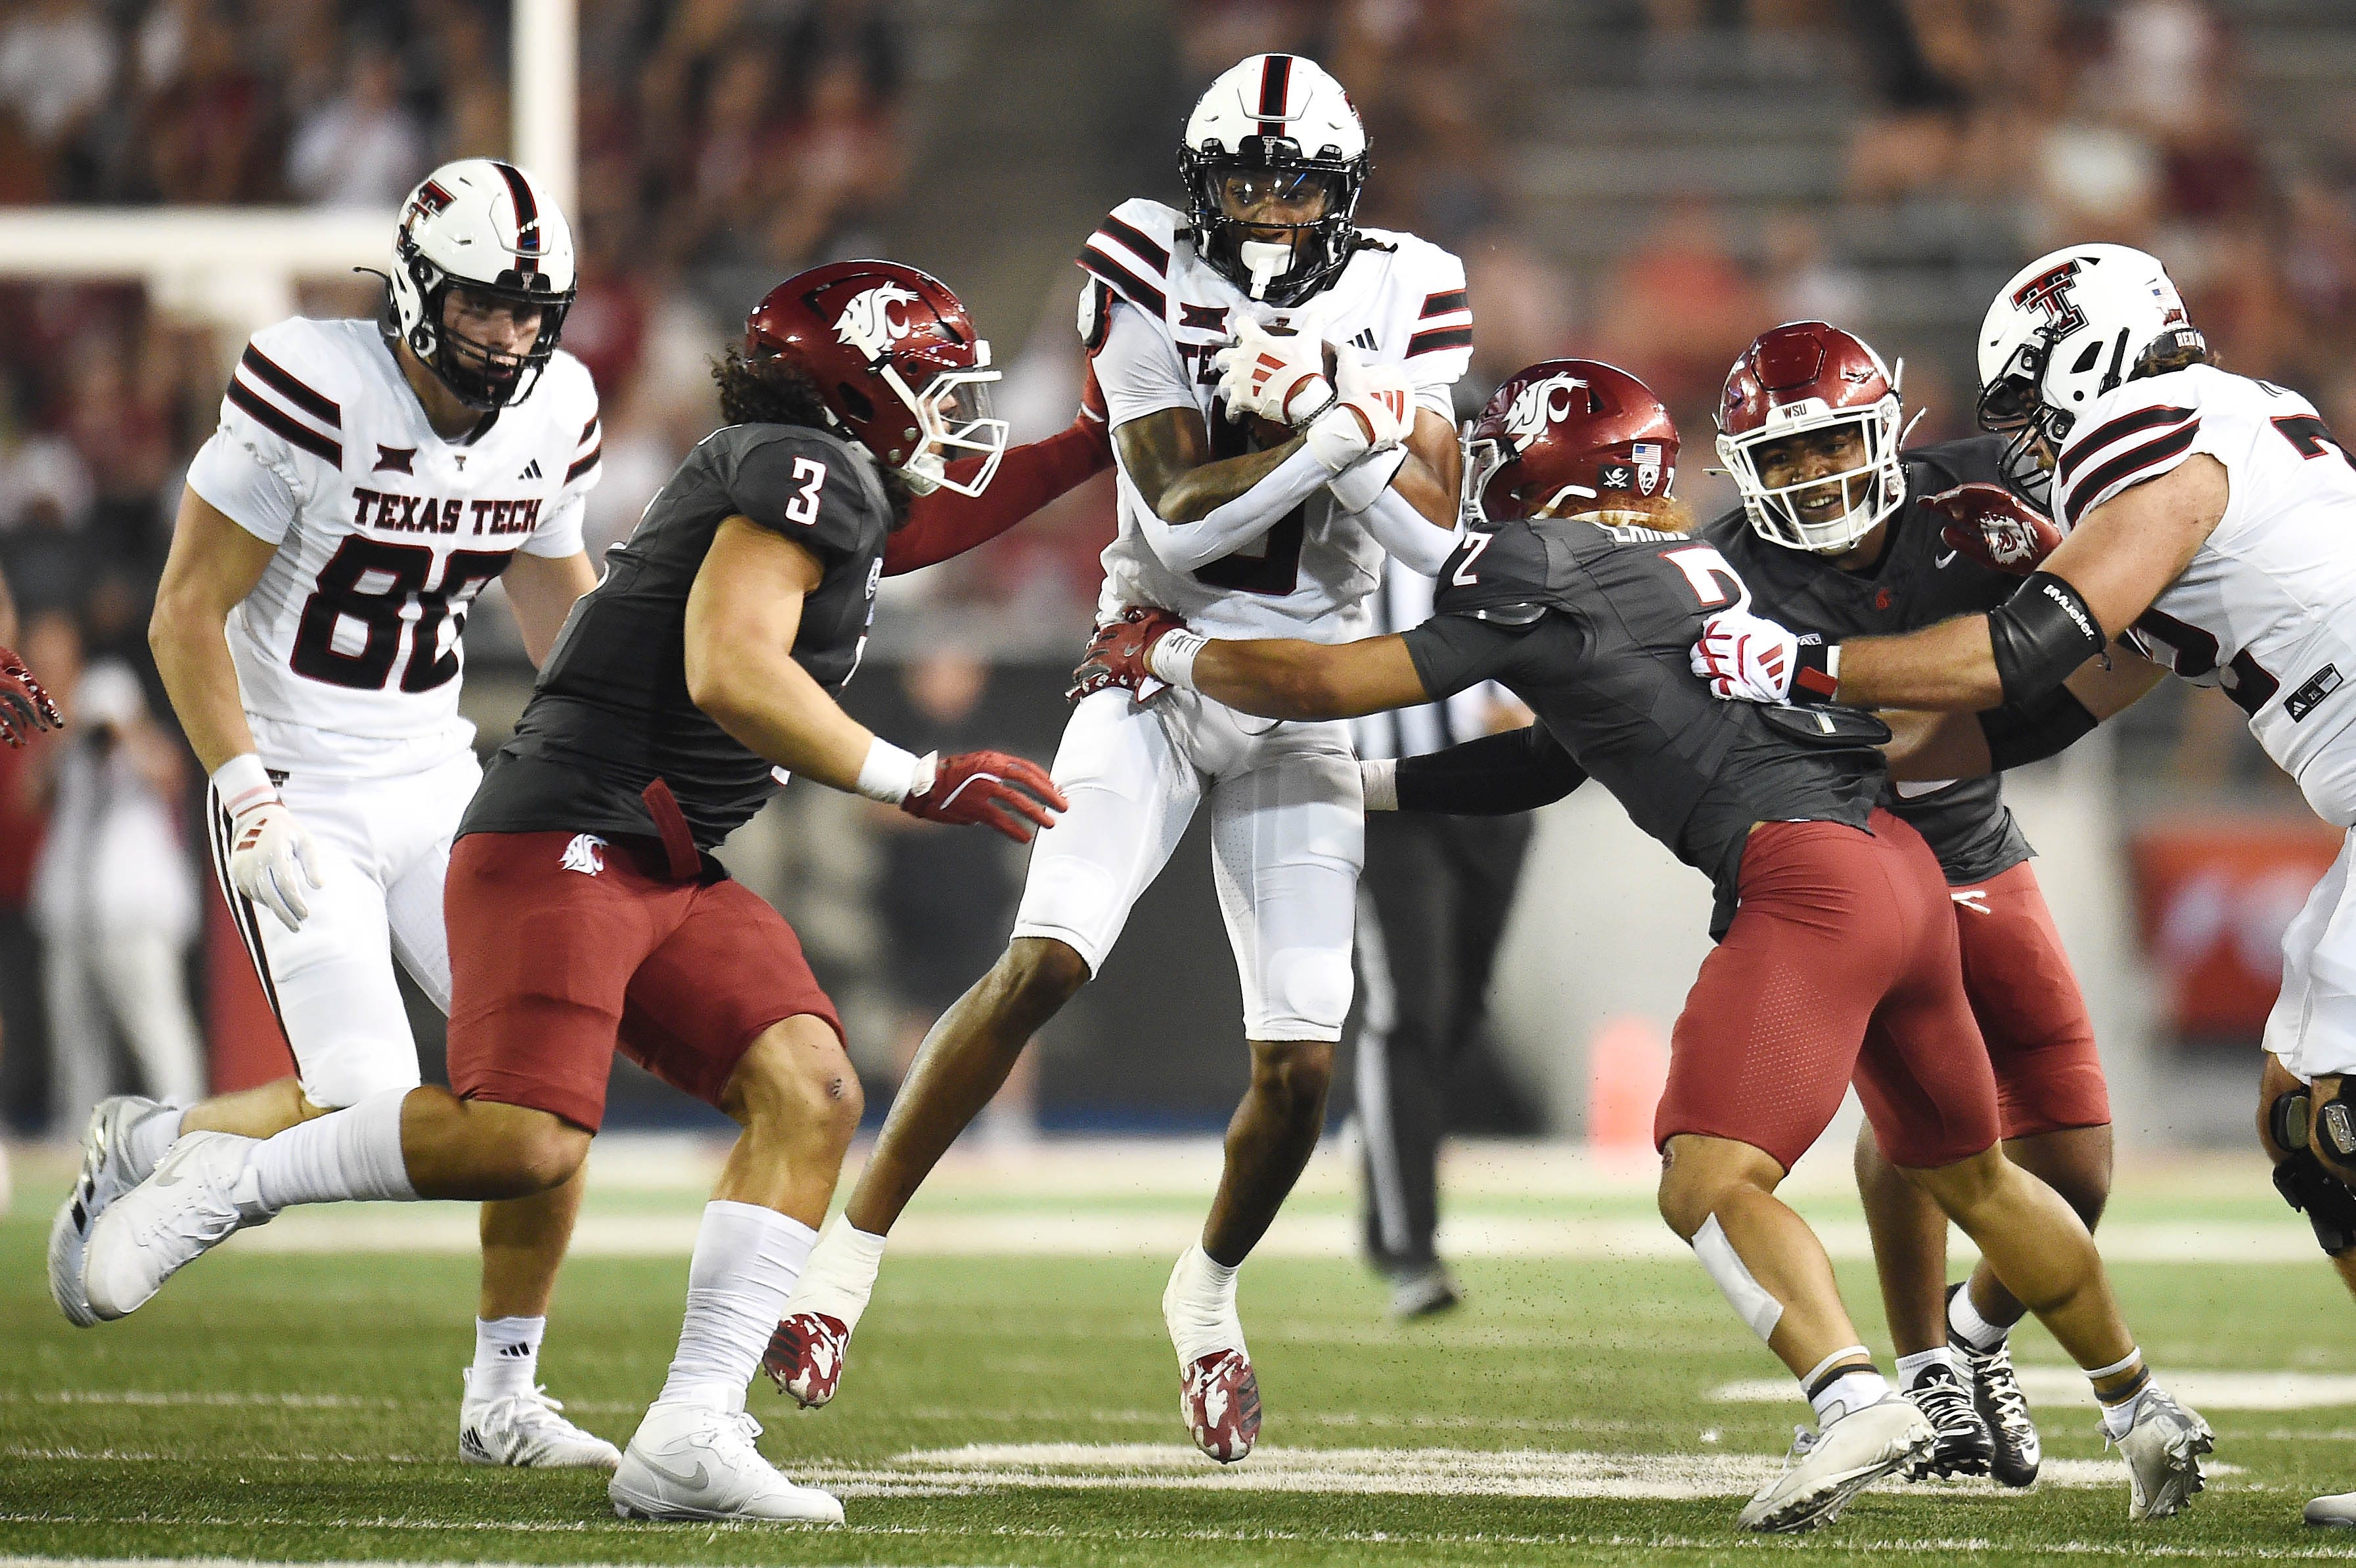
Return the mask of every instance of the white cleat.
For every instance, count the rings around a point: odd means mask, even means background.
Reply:
[[[2214,1447],[2213,1435],[2206,1421],[2155,1385],[2139,1394],[2131,1429],[2115,1445],[2128,1467],[2131,1485],[2129,1520],[2135,1522],[2168,1518],[2181,1509],[2206,1485],[2199,1460]]]
[[[2307,1525],[2331,1528],[2356,1528],[2356,1492],[2320,1496],[2309,1500],[2305,1507],[2303,1516]]]
[[[622,1456],[615,1445],[562,1417],[562,1405],[538,1387],[495,1396],[478,1396],[472,1391],[472,1367],[462,1371],[466,1389],[460,1412],[459,1453],[464,1463],[485,1467],[594,1469],[610,1473],[617,1468]]]
[[[62,1314],[77,1327],[91,1327],[100,1319],[90,1306],[83,1285],[83,1260],[91,1232],[118,1197],[138,1185],[151,1172],[134,1168],[129,1153],[129,1129],[153,1115],[169,1113],[173,1108],[142,1096],[123,1095],[104,1099],[92,1111],[82,1142],[84,1157],[75,1185],[55,1214],[48,1239],[48,1265],[50,1292]]]
[[[1738,1517],[1741,1528],[1762,1532],[1800,1532],[1832,1522],[1858,1491],[1927,1453],[1937,1441],[1937,1431],[1922,1412],[1901,1395],[1893,1395],[1847,1414],[1816,1433],[1799,1428],[1783,1472],[1758,1491]]]
[[[754,1444],[762,1428],[749,1413],[725,1414],[700,1407],[659,1403],[650,1407],[629,1445],[607,1489],[618,1517],[663,1520],[770,1520],[841,1525],[844,1517],[841,1501],[825,1490],[798,1486],[769,1464]]]
[[[146,1180],[120,1196],[91,1231],[83,1262],[84,1294],[96,1318],[121,1318],[146,1303],[171,1275],[239,1230],[267,1221],[273,1214],[261,1205],[258,1180],[249,1156],[260,1141],[220,1132],[197,1132],[183,1136]]]

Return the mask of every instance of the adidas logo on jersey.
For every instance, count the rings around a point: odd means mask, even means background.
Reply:
[[[519,475],[519,479],[530,480],[542,477],[542,471],[535,457],[528,462]]]
[[[602,850],[607,842],[597,836],[583,833],[574,836],[566,848],[562,859],[562,868],[593,877],[601,873],[604,868]]]
[[[1369,353],[1376,352],[1377,348],[1376,341],[1370,328],[1363,328],[1349,340],[1352,346]]]

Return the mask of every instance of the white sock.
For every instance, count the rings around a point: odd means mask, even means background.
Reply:
[[[402,1108],[409,1090],[388,1088],[350,1106],[297,1125],[260,1143],[251,1154],[263,1205],[272,1212],[294,1204],[351,1200],[415,1200],[418,1196],[407,1174],[402,1146]]]
[[[488,1398],[530,1392],[537,1386],[537,1358],[546,1327],[545,1317],[507,1317],[490,1320],[476,1319],[476,1350],[468,1390],[472,1397]]]
[[[2114,1441],[2123,1438],[2132,1427],[2136,1411],[2144,1395],[2152,1387],[2147,1375],[2129,1396],[2115,1403],[2101,1402],[2101,1424],[2105,1436]]]
[[[125,1158],[131,1173],[142,1180],[153,1171],[180,1136],[184,1112],[182,1107],[167,1106],[129,1127],[124,1141]]]
[[[1951,1335],[1978,1351],[1990,1351],[2003,1344],[2008,1334],[2008,1326],[1992,1324],[1986,1319],[1973,1303],[1970,1287],[1967,1283],[1965,1287],[1954,1292],[1948,1307],[1948,1324]]]
[[[769,1208],[715,1200],[706,1205],[691,1259],[688,1294],[680,1344],[658,1403],[691,1404],[730,1414],[744,1409],[745,1391],[781,1318],[787,1302],[817,1243],[815,1230]]]
[[[1244,1348],[1236,1306],[1237,1266],[1224,1265],[1208,1257],[1198,1243],[1189,1247],[1176,1264],[1165,1298],[1165,1314],[1182,1370],[1215,1350]]]
[[[1888,1381],[1875,1369],[1869,1366],[1847,1371],[1829,1380],[1809,1394],[1809,1401],[1815,1413],[1821,1429],[1858,1410],[1879,1403],[1891,1392]]]
[[[873,1292],[887,1237],[861,1231],[841,1216],[820,1235],[788,1303],[789,1311],[823,1314],[843,1324],[846,1331],[855,1329]]]
[[[1915,1386],[1920,1372],[1925,1368],[1934,1365],[1944,1366],[1953,1373],[1957,1382],[1968,1388],[1969,1382],[1954,1351],[1949,1348],[1943,1347],[1922,1352],[1900,1356],[1896,1359],[1897,1381],[1900,1388],[1910,1389]]]

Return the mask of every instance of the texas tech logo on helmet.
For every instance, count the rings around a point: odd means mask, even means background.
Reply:
[[[2072,293],[2072,286],[2081,269],[2078,261],[2071,257],[2017,289],[2011,296],[2013,304],[2023,309],[2038,309],[2046,315],[2049,340],[2058,341],[2085,328],[2088,320]]]

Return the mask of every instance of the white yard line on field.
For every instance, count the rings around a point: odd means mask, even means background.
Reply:
[[[2163,1368],[2160,1378],[2168,1391],[2195,1409],[2277,1411],[2356,1405],[2356,1375],[2283,1371],[2240,1371]],[[2023,1366],[2017,1368],[2022,1389],[2035,1402],[2073,1403],[2093,1409],[2096,1403],[2084,1375],[2073,1368]],[[1784,1403],[1797,1398],[1790,1378],[1748,1380],[1722,1385],[1709,1393],[1711,1400],[1731,1403]]]
[[[1177,1254],[1197,1237],[1202,1221],[1194,1206],[1134,1212],[1064,1207],[1044,1200],[1040,1209],[985,1213],[916,1212],[895,1225],[892,1244],[896,1256],[1163,1257]],[[456,1205],[369,1205],[304,1208],[237,1235],[228,1245],[243,1250],[294,1253],[403,1253],[471,1254],[480,1246],[477,1218]],[[1690,1250],[1656,1220],[1646,1217],[1483,1215],[1453,1216],[1441,1226],[1440,1249],[1451,1257],[1551,1258],[1583,1261],[1685,1260]],[[2310,1233],[2286,1211],[2284,1223],[2121,1221],[2104,1228],[2102,1251],[2112,1263],[2261,1264],[2307,1261],[2315,1253]],[[684,1204],[674,1213],[585,1212],[573,1237],[573,1255],[616,1257],[683,1257],[692,1249],[699,1211]],[[1360,1221],[1345,1214],[1296,1212],[1280,1217],[1255,1255],[1304,1258],[1355,1258],[1363,1246]],[[1861,1219],[1819,1219],[1814,1227],[1830,1255],[1840,1262],[1869,1258],[1869,1238]],[[1959,1236],[1954,1254],[1960,1261],[1975,1255]]]

